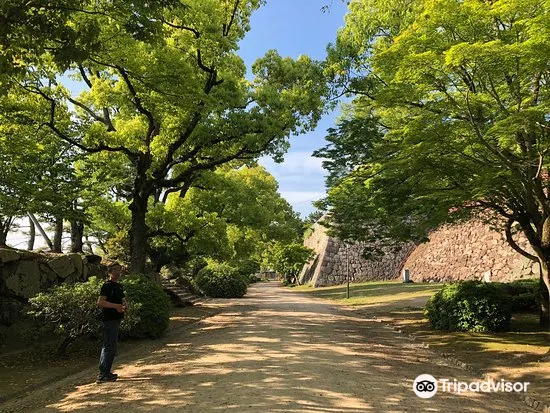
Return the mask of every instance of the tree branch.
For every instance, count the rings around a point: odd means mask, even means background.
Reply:
[[[512,248],[513,249],[520,254],[525,257],[533,261],[538,262],[538,258],[524,250],[517,244],[513,238],[511,233],[511,229],[513,224],[516,220],[513,218],[509,218],[506,224],[505,230],[506,238],[507,241]]]
[[[235,3],[235,4],[229,23],[227,24],[224,23],[222,32],[224,36],[228,36],[230,29],[234,21],[234,19],[236,15],[240,1],[241,0],[237,0]]]
[[[110,132],[116,131],[116,130],[110,121],[107,119],[98,115],[91,109],[82,103],[70,97],[67,97],[67,100],[77,106],[84,110],[86,112],[93,118],[97,121],[102,123],[106,125],[107,127],[107,131]],[[106,110],[107,111],[107,115],[108,113],[107,109],[104,109],[104,114]]]
[[[203,170],[208,170],[235,159],[245,159],[241,157],[246,154],[249,155],[258,155],[265,151],[270,144],[272,143],[276,136],[274,136],[268,140],[258,149],[251,149],[247,147],[244,147],[233,153],[221,158],[213,159],[208,159],[208,162],[200,163],[196,163],[188,168],[187,170],[182,172],[177,176],[171,179],[160,180],[159,184],[164,187],[168,188],[177,186],[186,180],[195,172]],[[208,158],[202,157],[203,161]]]
[[[121,75],[133,99],[132,100],[136,109],[148,119],[149,124],[149,128],[147,133],[146,142],[147,148],[150,145],[152,138],[158,134],[159,128],[151,112],[143,106],[142,102],[130,79],[126,70],[120,66],[116,66],[116,68]]]
[[[90,89],[92,88],[92,84],[85,71],[84,67],[80,64],[79,63],[78,67],[82,78],[87,85]]]
[[[169,26],[170,27],[188,31],[194,34],[195,38],[200,38],[201,34],[199,31],[193,28],[187,26],[177,25],[169,22],[163,19],[161,19],[161,22]]]

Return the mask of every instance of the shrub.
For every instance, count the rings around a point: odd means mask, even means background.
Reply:
[[[540,279],[528,279],[526,280],[520,280],[508,283],[493,283],[500,292],[500,294],[504,295],[511,306],[512,312],[537,312],[540,305]]]
[[[238,263],[238,267],[237,271],[246,279],[250,282],[254,279],[254,274],[260,271],[260,266],[258,262],[251,260],[245,260]]]
[[[249,274],[248,280],[249,278],[249,284],[256,283],[263,281],[263,280],[254,274],[250,275]]]
[[[242,275],[238,274],[236,270],[229,267],[215,266],[217,267],[207,267],[200,271],[195,283],[203,293],[208,296],[218,298],[240,298],[247,292],[247,282],[244,280]]]
[[[64,339],[59,347],[59,352],[64,352],[69,344],[80,336],[88,334],[98,334],[101,324],[95,316],[97,312],[97,302],[100,288],[103,282],[95,277],[91,277],[86,283],[64,284],[56,286],[48,293],[40,293],[29,300],[31,308],[28,314],[50,326],[53,331]]]
[[[169,297],[157,283],[143,275],[137,274],[124,277],[121,281],[123,285],[128,306],[123,323],[121,325],[121,334],[124,337],[137,338],[157,338],[162,336],[168,328],[171,306]]]
[[[430,299],[426,307],[425,313],[434,329],[452,331],[471,331],[475,332],[504,331],[508,329],[511,316],[511,307],[499,290],[496,286],[478,281],[466,281],[455,283],[447,284]]]
[[[51,328],[54,332],[62,337],[62,341],[59,347],[59,352],[64,352],[69,344],[77,338],[81,336],[90,334],[99,336],[101,329],[101,324],[97,317],[98,311],[97,302],[101,286],[104,281],[92,276],[86,283],[64,284],[56,286],[49,292],[40,294],[29,300],[31,307],[29,314]],[[126,276],[122,281],[129,306],[121,326],[121,336],[134,338],[147,337],[156,338],[161,336],[168,327],[170,304],[169,298],[155,282],[141,275]]]

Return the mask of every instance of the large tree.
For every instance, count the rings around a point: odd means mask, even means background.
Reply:
[[[187,192],[185,196],[170,195],[166,204],[158,203],[152,208],[148,216],[148,225],[153,239],[151,244],[158,268],[169,262],[189,258],[208,258],[229,262],[235,267],[239,267],[244,263],[252,261],[259,263],[263,252],[274,242],[291,243],[299,239],[301,221],[288,203],[278,192],[278,183],[263,167],[256,165],[236,167],[231,164],[219,168],[214,172],[204,173]]]
[[[248,29],[250,14],[261,5],[259,0],[189,0],[184,5],[177,1],[163,2],[153,8],[146,1],[136,9],[124,6],[124,2],[105,1],[81,1],[79,7],[64,17],[69,27],[78,33],[81,27],[94,34],[83,41],[76,41],[78,52],[68,53],[69,59],[58,59],[57,48],[40,47],[41,56],[18,84],[23,90],[41,96],[50,106],[48,117],[39,120],[62,140],[87,153],[107,152],[124,155],[131,168],[132,189],[129,197],[132,220],[130,231],[131,271],[142,272],[145,266],[148,236],[146,216],[150,199],[161,201],[166,191],[186,191],[201,173],[235,159],[253,159],[264,153],[279,158],[288,146],[287,137],[313,128],[322,113],[325,86],[320,65],[303,55],[296,60],[281,57],[273,50],[257,61],[252,68],[254,80],[245,79],[246,68],[237,54],[238,44]],[[57,112],[66,106],[75,112],[60,123]],[[74,77],[84,89],[80,93],[75,85],[67,82],[67,77]]]
[[[396,240],[422,240],[429,231],[448,219],[463,217],[474,210],[496,218],[492,222],[501,226],[512,249],[540,264],[543,283],[550,290],[550,178],[549,174],[550,130],[550,2],[534,0],[459,1],[451,0],[394,0],[382,3],[374,0],[350,2],[350,12],[334,46],[330,50],[330,71],[337,85],[354,98],[346,118],[330,136],[331,143],[318,154],[329,158],[326,165],[331,168],[330,192],[324,206],[331,209],[335,230],[345,238]],[[521,250],[514,238],[516,228],[523,232],[531,247],[530,251]],[[359,142],[362,148],[360,156],[353,155],[349,148]]]

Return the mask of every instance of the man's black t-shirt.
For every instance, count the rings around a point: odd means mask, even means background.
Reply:
[[[101,286],[100,296],[105,296],[107,301],[113,303],[122,304],[125,296],[123,289],[121,284],[110,280],[107,281]],[[119,313],[116,309],[110,308],[102,308],[103,313],[102,316],[103,321],[108,321],[121,319],[124,317],[124,313]]]

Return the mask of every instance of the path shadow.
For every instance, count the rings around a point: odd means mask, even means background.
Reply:
[[[420,399],[411,391],[414,377],[427,373],[440,377],[472,380],[471,373],[435,359],[433,353],[381,324],[353,313],[294,294],[287,294],[272,283],[255,286],[246,299],[231,301],[218,301],[224,310],[217,316],[199,321],[194,328],[169,337],[158,345],[127,358],[121,357],[120,382],[98,385],[90,383],[69,387],[36,411],[52,412],[75,411],[167,411],[240,413],[245,412],[337,412],[341,413],[422,411],[439,412],[458,411],[487,412],[530,411],[515,398],[504,395],[471,394],[459,396],[449,393],[437,394],[433,399]]]

